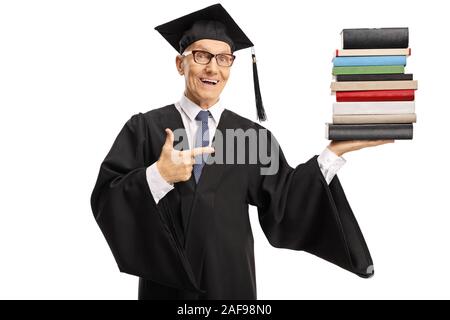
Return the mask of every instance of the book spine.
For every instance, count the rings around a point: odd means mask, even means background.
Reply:
[[[404,49],[354,49],[342,50],[336,49],[335,56],[338,57],[361,56],[395,56],[399,55],[410,56],[411,54],[411,48],[408,48]]]
[[[409,140],[413,138],[413,124],[359,124],[355,125],[349,124],[327,124],[327,130],[326,137],[330,140],[371,140],[386,139],[405,140]]]
[[[408,48],[409,40],[409,35],[408,28],[367,28],[363,29],[345,29],[342,31],[343,49],[372,49],[395,48]]]
[[[367,114],[408,114],[415,113],[415,102],[413,101],[409,102],[401,101],[394,102],[390,101],[384,102],[339,102],[333,103],[333,115],[349,115],[356,114],[360,115]]]
[[[353,75],[337,75],[336,77],[336,81],[340,82],[363,81],[400,81],[413,80],[413,74],[364,74],[366,75],[360,74],[357,74]]]
[[[403,66],[354,66],[352,67],[333,67],[332,73],[333,75],[354,74],[399,74],[404,73],[405,67]]]
[[[406,56],[368,56],[362,57],[337,57],[333,59],[333,65],[336,66],[391,66],[400,65],[405,66],[407,62]]]
[[[386,114],[376,115],[371,114],[369,115],[333,115],[333,124],[378,124],[389,123],[393,124],[398,123],[415,123],[417,118],[415,114],[400,114],[384,115]]]
[[[340,91],[336,92],[336,102],[353,102],[376,101],[414,101],[415,97],[415,90],[373,90],[371,91]]]
[[[418,86],[417,80],[410,81],[373,81],[351,82],[332,82],[330,87],[332,91],[357,91],[380,90],[404,90],[402,89],[411,90],[416,90]]]

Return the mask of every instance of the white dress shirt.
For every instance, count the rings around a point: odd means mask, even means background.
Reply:
[[[175,104],[175,106],[181,116],[182,120],[188,139],[190,149],[193,148],[197,131],[199,128],[199,122],[194,119],[202,109],[183,95],[180,101]],[[168,183],[160,174],[155,162],[147,168],[146,173],[149,188],[156,203],[157,203],[169,192],[174,188],[173,184]],[[340,168],[345,164],[346,160],[343,158],[338,156],[326,147],[317,159],[319,167],[326,181],[329,184]],[[208,118],[209,140],[209,146],[210,146],[216,130],[219,120],[224,109],[219,100],[216,104],[208,108],[212,116]]]

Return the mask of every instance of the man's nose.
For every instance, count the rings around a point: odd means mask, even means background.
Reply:
[[[205,70],[209,72],[216,73],[218,71],[219,67],[215,58],[214,56],[206,66],[205,64]]]

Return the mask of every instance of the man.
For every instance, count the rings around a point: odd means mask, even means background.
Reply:
[[[273,135],[261,126],[224,108],[219,97],[228,80],[234,59],[233,52],[253,45],[221,5],[213,5],[155,28],[179,51],[176,61],[177,71],[185,78],[185,92],[178,103],[133,116],[125,125],[101,166],[99,175],[91,200],[94,215],[111,249],[121,271],[139,276],[139,299],[256,299],[256,285],[252,234],[248,214],[248,205],[257,206],[260,224],[272,246],[307,251],[362,277],[368,277],[374,274],[371,257],[335,172],[345,162],[341,156],[346,152],[389,142],[385,141],[360,141],[332,142],[319,157],[315,156],[294,169],[289,166]],[[259,158],[253,162],[249,160],[255,155],[255,146],[262,150],[267,145],[271,155],[270,163]],[[255,87],[259,119],[265,119],[254,66]],[[243,148],[235,146],[236,135],[230,137],[229,132],[249,134]],[[236,156],[243,156],[244,162],[234,161]]]

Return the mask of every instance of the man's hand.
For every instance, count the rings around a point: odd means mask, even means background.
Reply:
[[[173,149],[174,137],[173,132],[169,129],[164,129],[167,134],[165,143],[163,146],[159,159],[156,164],[160,174],[167,182],[171,184],[182,181],[186,181],[190,179],[195,161],[195,157],[198,155],[214,153],[214,148],[210,147],[202,147],[190,150],[180,151]]]
[[[358,150],[363,148],[376,146],[388,143],[394,143],[396,140],[353,140],[349,141],[332,141],[327,147],[337,155],[341,156],[345,153],[352,151]]]

